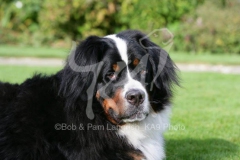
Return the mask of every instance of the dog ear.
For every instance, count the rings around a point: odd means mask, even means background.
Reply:
[[[171,99],[173,91],[173,88],[174,84],[180,85],[179,84],[178,77],[176,73],[177,68],[176,66],[166,51],[162,49],[154,43],[150,41],[147,37],[145,37],[139,39],[139,43],[144,47],[149,55],[149,61],[152,67],[152,77],[153,79],[150,88],[150,93],[151,93],[150,97],[150,101],[154,110],[157,111],[161,110],[164,106],[168,105]]]
[[[99,37],[95,36],[91,36],[78,45],[76,49],[72,51],[68,58],[67,63],[63,70],[61,71],[61,75],[60,94],[69,100],[70,101],[66,103],[73,103],[78,99],[83,100],[81,101],[86,101],[91,98],[87,92],[89,88],[89,87],[93,87],[92,90],[92,94],[93,94],[96,87],[96,81],[98,74],[101,69],[101,61],[106,49],[107,49],[107,43],[103,41],[103,39]],[[66,105],[70,105],[72,104],[68,104]]]
[[[155,109],[156,110],[160,110],[165,106],[169,104],[173,94],[173,87],[175,84],[179,85],[178,77],[176,73],[177,68],[165,50],[161,49],[150,49],[149,54],[150,52],[150,57],[149,59],[151,64],[153,68],[153,81],[151,85],[151,88],[153,92],[152,99],[152,103]]]

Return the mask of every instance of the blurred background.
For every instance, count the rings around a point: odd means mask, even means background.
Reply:
[[[0,0],[0,81],[15,83],[20,83],[37,73],[54,74],[62,68],[64,60],[69,53],[73,41],[79,42],[91,35],[103,36],[128,29],[137,29],[147,34],[156,43],[168,51],[170,55],[180,69],[179,75],[181,79],[182,88],[176,88],[173,104],[172,128],[166,134],[167,159],[200,160],[239,160],[240,154],[240,102],[239,98],[240,90],[240,0],[98,0]]]
[[[240,0],[153,0],[149,1],[143,0],[103,0],[99,1],[93,0],[63,0],[65,1],[53,0],[49,1],[45,0],[0,0],[0,44],[32,46],[43,46],[63,48],[68,48],[72,40],[81,40],[90,35],[97,35],[101,36],[118,32],[127,29],[138,29],[148,33],[156,29],[163,28],[167,28],[174,34],[174,44],[172,49],[176,51],[193,52],[201,52],[220,53],[227,54],[236,53],[240,54],[240,32],[239,28],[240,24],[240,17],[239,12],[240,4]]]

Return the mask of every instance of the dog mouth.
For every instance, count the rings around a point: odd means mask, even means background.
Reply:
[[[137,111],[129,115],[122,117],[121,120],[126,123],[129,122],[141,121],[145,119],[148,115],[148,113],[141,111]]]

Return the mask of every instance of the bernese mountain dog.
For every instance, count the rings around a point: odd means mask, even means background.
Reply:
[[[173,85],[178,84],[178,79],[175,65],[166,52],[147,38],[148,37],[139,31],[132,30],[128,30],[115,34],[109,35],[104,37],[90,36],[79,44],[68,57],[65,67],[54,75],[48,76],[37,74],[20,84],[0,83],[0,159],[3,160],[144,160],[160,160],[165,158],[163,133],[169,124],[168,120],[171,100],[173,93]]]

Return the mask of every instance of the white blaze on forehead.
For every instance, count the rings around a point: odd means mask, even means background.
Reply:
[[[122,95],[124,98],[126,93],[127,92],[132,89],[137,89],[142,90],[145,94],[145,99],[143,103],[144,108],[143,111],[148,112],[149,110],[148,98],[146,90],[142,84],[138,81],[132,78],[130,72],[128,68],[128,66],[126,66],[127,71],[127,75],[126,82],[123,88]],[[117,48],[123,61],[128,65],[127,45],[127,44],[125,40],[121,38],[116,36],[116,34],[112,34],[105,37],[105,38],[109,38],[113,40],[114,41]]]
[[[127,64],[128,64],[127,48],[127,45],[125,41],[119,37],[116,36],[116,34],[114,34],[106,36],[106,38],[110,38],[111,39],[115,42],[116,46],[117,47],[121,57],[123,61]]]
[[[143,108],[143,112],[149,112],[149,103],[147,94],[146,90],[142,84],[138,81],[132,78],[129,69],[127,65],[126,68],[127,73],[126,82],[124,84],[123,90],[122,92],[122,96],[125,97],[126,93],[132,89],[137,89],[142,90],[145,94],[145,99],[142,105],[144,106]],[[104,38],[109,38],[113,40],[114,41],[117,48],[123,61],[128,65],[127,45],[126,41],[123,39],[119,37],[117,37],[114,33],[113,35],[109,35]],[[138,120],[142,120],[143,117],[139,118],[140,117],[136,117],[138,118],[133,121]],[[126,122],[132,121],[133,120],[123,120]]]

